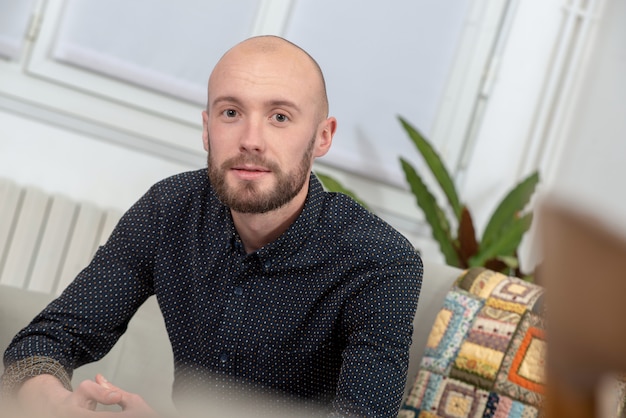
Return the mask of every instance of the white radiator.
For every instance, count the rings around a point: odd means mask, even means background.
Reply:
[[[0,284],[58,295],[90,261],[98,247],[104,243],[121,216],[120,212],[101,208],[86,202],[77,202],[61,195],[52,195],[33,187],[23,187],[10,180],[0,178]]]
[[[98,247],[106,241],[122,213],[97,207],[91,203],[74,201],[64,196],[52,195],[34,187],[22,187],[9,180],[0,179],[0,299],[5,301],[0,303],[0,357],[15,334],[30,322],[36,313],[63,290],[90,261]],[[173,374],[172,352],[163,320],[155,298],[150,298],[138,311],[130,322],[127,331],[108,354],[101,360],[78,368],[73,375],[74,386],[86,379],[93,379],[96,373],[101,373],[114,383],[131,392],[139,393],[156,409],[165,412],[164,416],[173,416],[174,411],[170,397]],[[25,289],[29,292],[14,292],[8,286]],[[45,292],[49,298],[41,298],[41,292]],[[0,360],[0,375],[3,368]]]

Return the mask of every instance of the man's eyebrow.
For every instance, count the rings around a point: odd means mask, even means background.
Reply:
[[[301,112],[300,108],[294,102],[287,100],[282,100],[279,99],[275,100],[270,100],[265,103],[268,107],[286,107],[291,108],[297,112]]]
[[[294,102],[289,100],[281,99],[272,99],[274,100],[269,100],[263,103],[267,107],[287,107],[292,109],[297,112],[301,112],[300,107]],[[221,103],[231,103],[239,106],[243,106],[243,101],[233,96],[220,96],[211,101],[211,106],[215,106]]]
[[[242,103],[239,99],[233,96],[220,96],[216,98],[211,102],[212,107],[220,103],[224,102],[229,103],[233,103],[239,105],[243,104]]]

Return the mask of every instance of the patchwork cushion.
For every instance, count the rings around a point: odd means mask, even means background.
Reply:
[[[539,416],[545,389],[545,370],[546,344],[544,330],[543,287],[483,268],[470,268],[459,277],[448,294],[431,330],[416,379],[399,414],[398,418],[461,418],[472,417],[495,418],[533,418]],[[615,389],[606,406],[611,416],[626,416],[626,376],[620,376],[606,389]]]
[[[417,377],[399,415],[403,418],[449,417],[454,418],[477,417],[537,417],[545,387],[544,372],[545,344],[543,319],[541,315],[543,288],[523,280],[482,268],[472,268],[463,273],[448,293],[431,331]]]
[[[492,388],[508,347],[521,319],[519,314],[488,306],[484,306],[477,314],[465,339],[460,342],[461,348],[454,362],[450,375],[454,377],[468,382],[487,390]]]
[[[545,362],[546,345],[542,318],[532,313],[527,312],[520,323],[502,363],[495,382],[494,391],[504,394],[522,402],[536,406],[540,406],[545,380]]]
[[[435,373],[424,370],[420,370],[416,379],[416,383],[413,388],[403,409],[410,409],[413,414],[407,413],[399,416],[409,417],[416,416],[422,417],[425,413],[432,414],[425,416],[442,417],[482,417],[489,398],[489,392],[477,388],[470,384]]]
[[[428,339],[422,362],[422,367],[434,372],[447,375],[454,359],[457,355],[459,348],[467,333],[476,314],[480,309],[484,302],[463,291],[453,290],[446,295],[443,306],[436,319]]]

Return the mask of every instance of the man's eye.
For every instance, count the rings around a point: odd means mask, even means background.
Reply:
[[[223,110],[223,115],[229,118],[233,118],[237,116],[237,111],[232,109],[228,109],[224,111]]]
[[[290,119],[285,115],[283,114],[275,114],[273,117],[276,121],[281,123],[286,122]]]

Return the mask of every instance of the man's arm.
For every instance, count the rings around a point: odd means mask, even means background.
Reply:
[[[371,272],[368,285],[346,307],[343,326],[347,329],[349,337],[347,346],[343,353],[343,361],[338,385],[337,396],[333,404],[334,410],[338,416],[379,417],[396,417],[402,401],[409,361],[409,350],[411,343],[413,329],[412,325],[420,292],[423,272],[423,266],[418,254],[413,252],[403,259],[392,261],[391,264]]]

